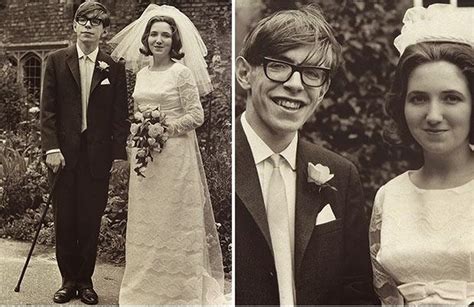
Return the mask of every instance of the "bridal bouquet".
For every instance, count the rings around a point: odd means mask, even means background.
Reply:
[[[168,138],[166,118],[166,114],[161,111],[159,106],[139,106],[138,110],[134,115],[130,129],[131,134],[129,138],[129,146],[137,148],[136,159],[136,166],[134,170],[138,176],[145,177],[144,172],[149,162],[153,161],[152,152],[161,152]]]

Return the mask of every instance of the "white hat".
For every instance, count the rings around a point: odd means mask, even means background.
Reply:
[[[474,11],[457,8],[456,6],[447,4],[432,4],[428,8],[418,7],[411,8],[407,10],[403,19],[403,27],[399,36],[394,39],[394,45],[402,55],[407,46],[422,42],[449,42],[464,43],[474,47]]]

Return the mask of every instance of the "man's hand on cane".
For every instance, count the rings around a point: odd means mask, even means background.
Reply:
[[[116,159],[115,159],[111,167],[110,171],[112,174],[117,172],[119,171],[123,171],[129,168],[129,164],[128,160]]]
[[[49,168],[56,174],[59,169],[60,168],[64,168],[65,165],[65,161],[64,157],[61,152],[53,152],[55,153],[50,153],[46,155],[46,163]]]

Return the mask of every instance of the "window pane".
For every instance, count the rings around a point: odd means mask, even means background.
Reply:
[[[41,80],[41,61],[35,56],[31,56],[24,64],[24,83],[27,88],[29,93],[34,95],[34,97],[39,99],[40,94]]]

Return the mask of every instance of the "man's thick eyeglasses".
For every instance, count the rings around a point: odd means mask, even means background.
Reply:
[[[99,18],[93,17],[95,18],[89,18],[82,16],[76,18],[76,22],[81,25],[84,26],[86,25],[88,21],[90,22],[91,26],[99,26],[101,23],[102,25],[102,20]]]
[[[312,87],[319,87],[329,80],[330,69],[328,68],[316,66],[304,66],[294,65],[290,63],[280,60],[273,59],[264,57],[263,62],[264,71],[267,78],[273,81],[283,83],[287,82],[291,78],[295,71],[300,73],[302,83],[307,86]]]

